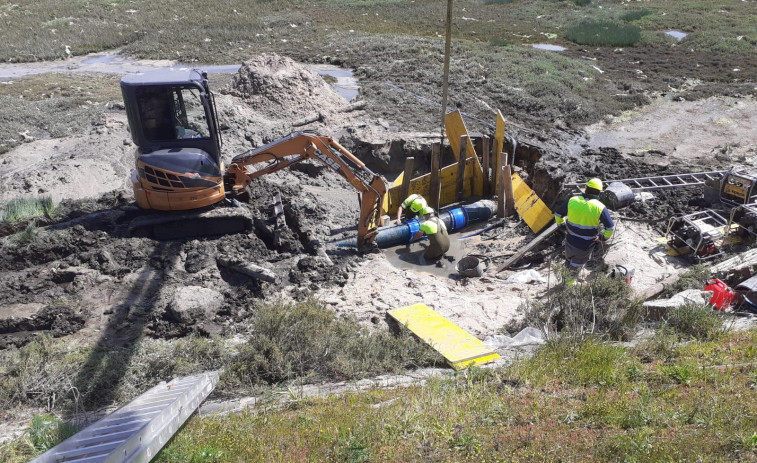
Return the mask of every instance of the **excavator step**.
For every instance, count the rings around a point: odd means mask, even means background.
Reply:
[[[160,240],[174,240],[199,237],[224,235],[251,231],[253,227],[253,220],[250,210],[245,207],[219,207],[210,210],[201,212],[195,211],[164,211],[147,213],[136,218],[129,223],[129,235],[134,236],[148,237]]]
[[[214,371],[192,376],[180,377],[168,382],[162,382],[111,414],[96,422],[34,459],[31,463],[90,462],[94,463],[109,462],[117,462],[126,463],[151,461],[160,450],[177,431],[212,391],[219,379],[218,373]]]
[[[615,183],[622,183],[628,186],[635,193],[683,188],[703,185],[708,180],[713,180],[722,179],[728,171],[715,171],[692,173],[675,174],[656,176],[605,181],[606,184]],[[565,188],[577,190],[583,190],[584,184],[580,183],[565,184]]]

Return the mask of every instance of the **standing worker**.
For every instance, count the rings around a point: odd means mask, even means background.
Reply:
[[[565,246],[566,267],[569,273],[565,283],[569,285],[575,284],[581,268],[589,261],[598,242],[608,240],[614,233],[615,225],[605,205],[599,201],[598,197],[603,188],[602,181],[596,177],[587,182],[584,193],[573,197],[557,209],[555,213],[555,222],[567,231]],[[600,234],[600,224],[604,226],[604,231]]]
[[[420,214],[420,211],[428,206],[426,200],[419,194],[411,194],[402,202],[397,211],[396,222],[397,224],[401,223],[401,217],[404,211],[408,220]]]
[[[434,214],[434,210],[427,206],[420,211],[420,214],[424,220],[421,222],[419,231],[417,231],[413,237],[412,242],[418,239],[424,234],[428,236],[429,244],[423,256],[426,262],[440,257],[450,249],[450,242],[447,230],[445,224],[439,217]]]

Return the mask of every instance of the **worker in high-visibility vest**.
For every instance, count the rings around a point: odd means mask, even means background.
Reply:
[[[450,249],[450,241],[446,227],[443,221],[435,214],[433,209],[429,207],[425,207],[419,212],[422,219],[419,230],[415,234],[412,241],[415,241],[425,234],[428,238],[429,244],[423,256],[427,261],[441,257]]]
[[[402,202],[397,211],[396,222],[397,224],[401,223],[401,218],[404,211],[407,219],[413,218],[420,213],[421,209],[428,207],[426,200],[419,194],[411,194]]]
[[[602,181],[596,177],[587,182],[584,194],[574,196],[555,211],[555,222],[566,231],[565,252],[566,265],[569,274],[565,284],[575,284],[580,270],[590,259],[597,243],[611,238],[615,229],[615,225],[606,207],[598,198],[603,188]],[[602,225],[605,230],[600,230]]]

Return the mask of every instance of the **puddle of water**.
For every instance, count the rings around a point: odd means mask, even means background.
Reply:
[[[673,37],[677,39],[678,41],[684,38],[689,34],[684,32],[676,30],[667,30],[669,31],[665,31],[665,34]]]
[[[481,240],[477,237],[461,240],[457,239],[489,224],[485,222],[470,227],[466,227],[463,232],[450,234],[450,248],[445,255],[455,257],[452,262],[443,257],[440,261],[442,267],[436,266],[436,261],[427,264],[422,257],[426,249],[421,243],[426,241],[412,243],[408,246],[403,245],[387,248],[382,251],[389,262],[394,266],[401,269],[426,273],[442,277],[452,277],[457,276],[456,265],[459,260],[471,253],[475,253],[475,243]]]
[[[551,44],[547,44],[539,43],[537,44],[531,44],[532,47],[538,49],[550,51],[556,51],[558,52],[567,50],[565,49],[567,48],[560,46]]]
[[[327,65],[313,65],[312,69],[320,75],[327,75],[336,79],[336,82],[332,86],[336,91],[348,101],[352,101],[359,93],[359,86],[357,80],[353,75],[353,70],[341,68],[335,66]]]
[[[110,63],[117,59],[119,56],[112,54],[110,55],[97,55],[91,56],[81,60],[80,64],[85,65],[99,64],[103,64]]]

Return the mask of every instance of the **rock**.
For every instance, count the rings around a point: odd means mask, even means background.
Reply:
[[[192,323],[210,319],[221,307],[224,301],[224,297],[220,292],[207,288],[196,286],[186,286],[177,288],[169,305],[166,310],[165,317],[170,320],[181,323]]]

